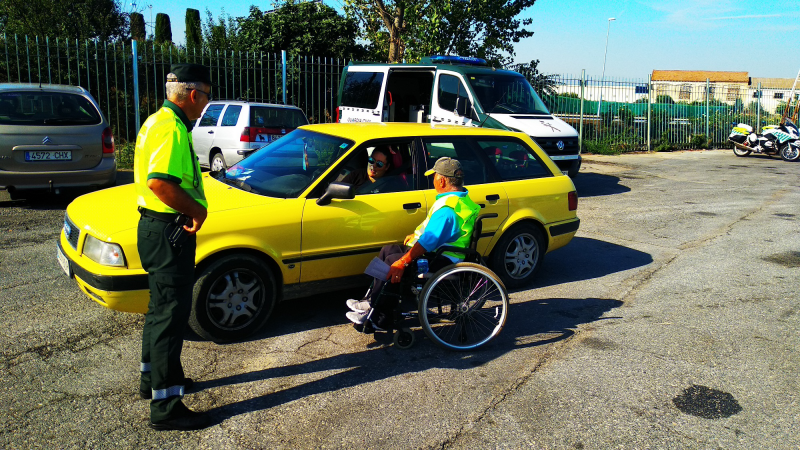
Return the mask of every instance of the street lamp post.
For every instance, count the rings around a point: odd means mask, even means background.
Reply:
[[[600,114],[602,102],[603,87],[604,79],[604,75],[606,64],[607,53],[609,36],[610,30],[610,22],[617,20],[614,18],[608,18],[608,24],[606,42],[605,49],[603,66],[601,78],[601,86],[600,99],[598,104],[597,115],[599,116]]]

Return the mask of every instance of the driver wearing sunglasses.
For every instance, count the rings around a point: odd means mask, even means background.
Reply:
[[[380,146],[375,147],[368,159],[366,168],[355,169],[344,177],[341,182],[352,184],[357,192],[363,192],[363,187],[374,183],[388,172],[391,166],[390,161],[391,152],[388,146]]]

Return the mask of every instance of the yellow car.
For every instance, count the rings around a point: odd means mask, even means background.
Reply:
[[[497,213],[497,218],[485,220],[478,249],[509,288],[530,283],[545,254],[569,243],[578,229],[577,198],[573,183],[526,134],[480,128],[423,124],[365,123],[305,125],[248,157],[226,171],[203,174],[210,213],[197,238],[196,271],[190,327],[202,337],[220,342],[241,339],[257,331],[270,315],[276,302],[370,283],[362,272],[384,244],[399,243],[425,218],[436,194],[424,172],[442,155],[457,158],[462,164],[470,197],[483,207],[482,213]],[[64,228],[58,241],[57,258],[63,269],[91,299],[113,310],[146,313],[149,295],[146,271],[142,270],[136,244],[138,214],[134,185],[124,185],[80,196],[67,207]],[[377,146],[388,146],[393,153],[388,172],[374,183],[355,186],[341,181],[351,172],[366,169],[370,153]]]

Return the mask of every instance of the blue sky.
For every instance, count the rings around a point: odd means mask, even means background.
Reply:
[[[654,69],[669,70],[700,70],[747,71],[751,77],[771,77],[794,78],[800,68],[800,2],[793,0],[639,0],[602,1],[594,0],[539,0],[522,15],[533,19],[534,36],[515,45],[516,59],[520,63],[539,58],[541,72],[579,75],[584,68],[588,76],[601,76],[609,17],[615,18],[610,27],[605,75],[609,77],[626,78],[646,78]],[[175,42],[184,41],[184,21],[186,8],[200,9],[202,21],[206,19],[206,7],[217,18],[222,11],[222,2],[206,0],[175,0],[164,2],[138,0],[137,8],[149,23],[152,3],[153,18],[157,12],[169,13]],[[224,3],[225,13],[235,17],[248,15],[252,0],[229,0]],[[325,0],[326,4],[341,10],[341,0]],[[272,2],[255,3],[263,10],[272,9]],[[131,10],[128,2],[125,10]]]

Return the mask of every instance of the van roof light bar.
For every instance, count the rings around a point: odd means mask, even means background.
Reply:
[[[436,56],[425,57],[421,59],[421,63],[426,64],[451,64],[483,66],[487,66],[489,65],[486,60],[474,57],[466,57],[454,55],[434,55]]]

